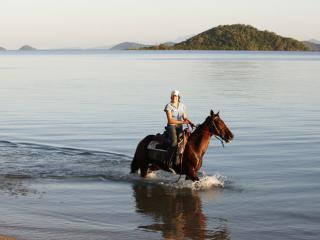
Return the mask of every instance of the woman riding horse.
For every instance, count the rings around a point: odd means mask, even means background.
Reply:
[[[167,127],[166,127],[170,144],[169,155],[170,160],[175,154],[175,160],[174,162],[170,161],[169,164],[171,169],[172,165],[172,164],[177,165],[181,162],[180,161],[178,149],[177,144],[178,146],[178,140],[183,131],[183,124],[190,124],[194,128],[194,124],[187,118],[186,109],[185,105],[184,104],[180,102],[180,94],[178,90],[173,90],[171,93],[171,101],[165,106],[164,111],[166,112],[167,120]]]
[[[176,173],[185,174],[187,179],[191,179],[193,181],[198,181],[199,179],[197,175],[198,170],[202,167],[202,160],[205,153],[208,147],[211,137],[214,136],[218,138],[222,142],[230,143],[233,138],[233,135],[219,115],[219,112],[215,113],[211,110],[209,115],[202,124],[199,125],[191,134],[187,141],[183,155],[182,160],[178,165],[173,166],[173,168]],[[151,171],[155,171],[161,169],[168,171],[165,167],[166,166],[162,167],[153,163],[152,159],[149,158],[148,153],[148,146],[151,141],[159,141],[159,137],[156,135],[147,135],[144,139],[140,141],[138,145],[133,159],[131,163],[131,173],[136,173],[140,168],[140,173],[142,177],[146,177],[147,173]]]

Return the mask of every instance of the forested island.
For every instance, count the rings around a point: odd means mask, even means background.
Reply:
[[[139,48],[145,50],[240,50],[263,51],[306,51],[311,50],[310,46],[292,38],[283,37],[272,32],[259,30],[253,26],[241,24],[235,24],[231,25],[221,25],[208,30],[186,40],[171,46],[164,44],[149,47]]]

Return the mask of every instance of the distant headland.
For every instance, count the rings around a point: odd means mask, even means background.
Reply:
[[[312,46],[291,38],[283,37],[272,32],[259,30],[252,26],[241,24],[234,24],[232,25],[221,25],[205,31],[186,40],[175,44],[172,46],[162,44],[154,46],[141,48],[143,50],[238,50],[261,51],[308,51],[312,50]]]
[[[118,44],[110,48],[109,50],[120,50],[137,49],[146,47],[150,47],[150,45],[148,45],[132,42],[124,42],[119,44]]]
[[[123,42],[121,43],[116,45],[110,48],[109,50],[134,50],[144,48],[154,47],[152,45],[148,45],[134,42]],[[166,42],[162,44],[169,47],[170,47],[176,44],[177,43],[171,42]]]
[[[303,41],[303,43],[307,46],[308,46],[311,51],[320,51],[320,45],[319,41],[315,40],[311,40],[307,41]]]
[[[26,45],[22,46],[19,50],[26,51],[32,51],[37,50],[37,49],[33,47],[28,45]]]

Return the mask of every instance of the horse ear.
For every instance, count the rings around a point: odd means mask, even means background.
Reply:
[[[214,115],[214,111],[212,109],[210,112],[211,117],[215,116]]]
[[[218,111],[216,115],[219,116],[220,111]]]

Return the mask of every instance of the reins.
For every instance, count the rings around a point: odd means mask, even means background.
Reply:
[[[218,132],[218,136],[214,135],[216,139],[218,139],[221,143],[224,149],[224,146],[223,139],[222,139],[220,131],[217,127],[213,119],[213,125],[217,131]]]

